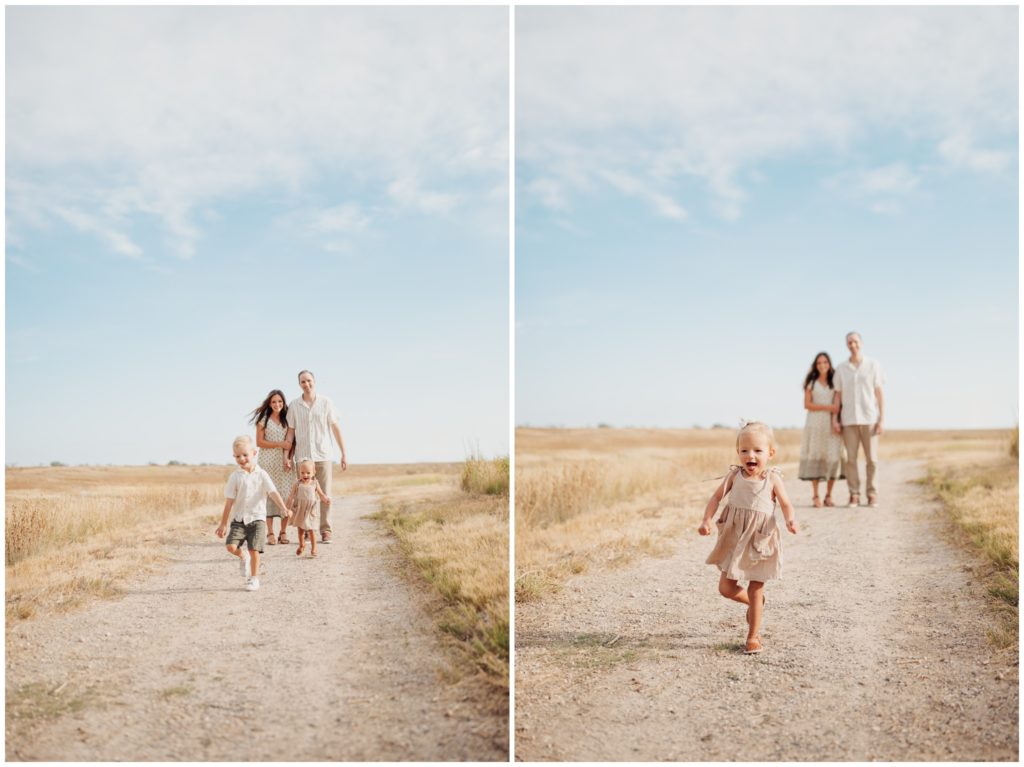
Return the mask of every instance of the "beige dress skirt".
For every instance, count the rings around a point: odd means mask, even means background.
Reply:
[[[782,565],[781,538],[774,513],[768,513],[751,509],[726,506],[716,523],[718,532],[717,542],[705,563],[717,566],[727,578],[738,581],[764,581],[780,578]]]
[[[295,503],[296,509],[291,521],[299,530],[318,530],[320,518],[320,502],[316,492],[317,483],[315,481],[307,485],[300,482],[296,483],[295,487],[297,495]]]

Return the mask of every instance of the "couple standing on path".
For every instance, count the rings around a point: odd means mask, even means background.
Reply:
[[[804,381],[804,405],[808,413],[802,439],[798,475],[800,479],[812,481],[813,487],[813,506],[823,505],[818,493],[818,481],[827,481],[824,506],[834,506],[832,491],[835,480],[846,477],[849,488],[849,507],[861,506],[861,484],[858,462],[859,447],[863,446],[866,460],[867,506],[878,507],[876,477],[877,439],[884,429],[883,371],[877,361],[863,356],[861,335],[851,331],[845,338],[851,357],[834,370],[829,355],[824,352],[818,354]]]

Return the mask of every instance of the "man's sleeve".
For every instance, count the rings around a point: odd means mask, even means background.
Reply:
[[[328,411],[327,415],[329,424],[338,424],[338,419],[334,405],[332,400],[328,399]]]

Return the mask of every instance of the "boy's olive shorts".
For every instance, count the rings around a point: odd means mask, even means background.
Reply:
[[[266,535],[266,524],[264,520],[257,520],[247,525],[241,522],[232,520],[226,540],[226,546],[239,546],[243,540],[248,543],[248,549],[262,553],[264,549],[264,542]]]

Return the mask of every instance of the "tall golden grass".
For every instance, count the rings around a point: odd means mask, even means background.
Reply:
[[[437,618],[440,629],[455,640],[464,657],[501,689],[508,688],[509,638],[508,588],[508,505],[509,463],[507,457],[488,462],[478,457],[468,460],[460,475],[459,486],[443,496],[427,499],[387,500],[378,515],[393,531],[404,554],[444,602]]]
[[[510,482],[510,463],[508,457],[488,460],[476,453],[464,462],[461,474],[461,488],[468,493],[495,495],[508,497]]]
[[[516,529],[516,600],[532,599],[556,588],[569,576],[592,567],[626,563],[639,554],[671,552],[676,537],[698,516],[714,488],[714,482],[735,459],[735,431],[730,429],[686,430],[634,429],[517,429],[515,521]],[[880,460],[912,458],[927,462],[945,459],[959,465],[982,457],[994,450],[1008,450],[1010,432],[968,429],[963,431],[888,431],[880,444]],[[775,430],[778,452],[774,463],[791,475],[796,471],[801,434],[799,428]]]
[[[223,486],[162,486],[115,487],[71,493],[8,495],[5,518],[6,522],[5,550],[7,566],[14,565],[26,559],[120,529],[131,528],[143,523],[178,516],[199,506],[215,503],[223,498]]]

